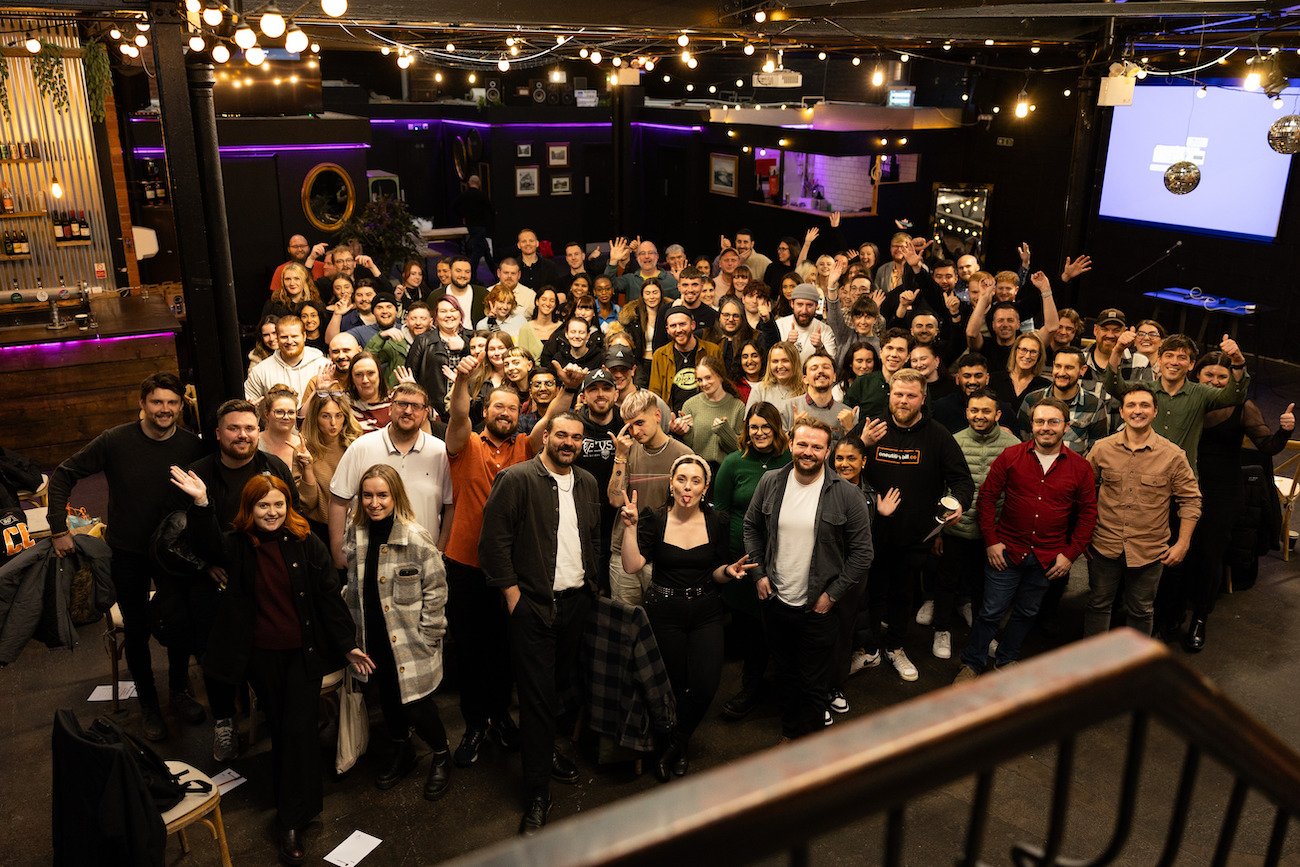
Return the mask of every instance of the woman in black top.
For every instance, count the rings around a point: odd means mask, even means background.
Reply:
[[[720,682],[723,653],[723,607],[718,584],[744,577],[751,566],[747,555],[729,564],[729,521],[703,504],[712,477],[707,462],[695,454],[678,457],[669,471],[671,502],[657,510],[645,509],[638,514],[635,491],[620,513],[623,524],[622,567],[630,574],[636,574],[648,563],[654,564],[653,579],[646,595],[645,608],[669,674],[677,706],[677,728],[656,762],[656,776],[665,782],[672,772],[680,776],[687,772],[686,751],[690,737],[707,712]]]
[[[322,677],[350,663],[358,673],[369,675],[375,669],[371,660],[356,644],[356,628],[340,593],[338,574],[326,545],[311,533],[307,521],[292,508],[288,485],[274,474],[257,474],[245,484],[231,532],[222,535],[203,480],[173,465],[171,474],[174,485],[194,501],[189,511],[189,535],[196,552],[207,561],[224,564],[227,579],[218,598],[215,618],[202,663],[209,678],[237,687],[246,677],[252,685],[270,728],[279,856],[283,863],[300,865],[305,857],[302,838],[304,827],[321,812],[323,803],[321,756],[318,725],[319,692]]]

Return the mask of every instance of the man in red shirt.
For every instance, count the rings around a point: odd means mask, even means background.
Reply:
[[[519,731],[508,711],[511,696],[510,649],[504,600],[497,588],[488,588],[477,550],[483,523],[483,510],[494,479],[504,469],[532,458],[540,450],[542,434],[551,416],[567,410],[583,378],[580,370],[557,370],[556,377],[564,386],[529,436],[517,435],[520,400],[517,392],[509,385],[492,390],[484,405],[484,431],[475,434],[471,429],[469,382],[480,360],[470,355],[459,363],[450,399],[450,415],[446,435],[454,501],[450,535],[444,554],[449,588],[448,623],[460,666],[460,709],[467,728],[453,758],[457,767],[469,767],[477,760],[480,747],[490,731],[500,747],[513,751],[519,747]]]
[[[1031,415],[1032,433],[1031,441],[1006,448],[994,461],[979,491],[979,503],[993,505],[1004,499],[1000,514],[995,508],[980,508],[977,516],[987,555],[984,597],[967,646],[961,655],[962,665],[955,682],[972,679],[988,667],[988,648],[1007,609],[1014,604],[1010,621],[998,645],[994,668],[1017,662],[1024,639],[1033,623],[1042,599],[1052,581],[1068,581],[1071,566],[1090,542],[1097,519],[1096,485],[1090,463],[1062,444],[1070,411],[1063,402],[1047,396],[1034,405]]]

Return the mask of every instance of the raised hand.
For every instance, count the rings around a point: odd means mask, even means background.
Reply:
[[[863,425],[863,427],[860,437],[865,446],[870,447],[876,445],[886,434],[888,430],[888,424],[882,419],[875,420],[868,418]]]
[[[887,296],[887,291],[878,288],[873,290],[868,294],[872,301],[876,303],[878,309],[883,308],[883,303]]]
[[[1236,341],[1224,333],[1220,346],[1220,351],[1228,356],[1234,364],[1243,364],[1245,361],[1244,355],[1242,354]]]
[[[1066,258],[1061,277],[1064,282],[1068,282],[1092,269],[1092,261],[1087,254],[1082,254],[1076,259]]]
[[[399,383],[415,383],[416,379],[413,373],[408,367],[398,365],[393,371],[395,377]]]
[[[1027,242],[1022,242],[1017,249],[1020,259],[1022,268],[1028,269],[1031,259],[1031,255],[1030,248]]]
[[[1290,403],[1286,409],[1282,414],[1280,418],[1280,425],[1281,429],[1289,432],[1295,429],[1295,414],[1294,416],[1295,403]]]
[[[772,305],[770,300],[766,299],[761,299],[758,304],[760,317],[765,320],[771,317]]]
[[[726,566],[724,572],[734,580],[744,579],[750,570],[757,568],[758,564],[751,562],[747,553],[738,560]]]
[[[1052,292],[1050,280],[1043,271],[1037,271],[1032,274],[1030,279],[1034,286],[1039,290],[1042,295],[1046,296]]]
[[[689,414],[684,413],[680,415],[674,414],[671,418],[669,424],[669,432],[677,435],[684,435],[690,432],[693,426],[693,417]]]
[[[729,248],[732,246],[732,242],[724,235],[720,235],[720,239],[719,244],[720,250],[724,250]]]
[[[897,488],[890,488],[887,492],[878,498],[877,509],[880,516],[888,516],[894,513],[901,501],[901,491]]]
[[[629,247],[626,237],[618,237],[609,241],[610,249],[610,262],[619,262],[627,256]]]
[[[840,211],[835,211],[830,214],[829,221],[831,227],[836,228],[840,225],[842,215]]]
[[[812,227],[807,230],[805,234],[805,245],[810,245],[819,235],[819,229],[816,227]]]
[[[837,421],[841,430],[846,431],[850,430],[856,423],[856,417],[854,409],[846,407],[837,414]]]
[[[329,387],[337,383],[337,366],[332,362],[327,362],[321,369],[317,375],[317,390],[329,390]]]
[[[326,244],[321,242],[314,245],[311,250],[312,258],[318,259],[325,255],[328,248]]]
[[[636,527],[638,522],[637,494],[634,489],[629,496],[625,494],[625,504],[620,508],[619,515],[620,519],[625,527]]]
[[[462,376],[468,377],[477,369],[482,360],[477,356],[471,355],[466,355],[460,360],[455,369],[455,379],[459,379]]]
[[[552,365],[555,371],[557,381],[564,389],[579,390],[588,371],[572,363],[562,368],[557,360],[553,360]]]
[[[823,341],[822,328],[820,324],[816,324],[811,332],[810,339],[812,346],[818,349],[822,347]]]
[[[944,293],[944,299],[945,305],[950,315],[954,317],[958,315],[960,311],[961,303],[960,297],[955,294],[955,292],[950,291]]]
[[[356,264],[369,270],[375,270],[376,266],[372,258],[368,255],[363,254],[356,257]]]
[[[1135,327],[1130,326],[1127,330],[1121,332],[1117,340],[1116,351],[1121,353],[1131,347],[1136,342],[1136,332]]]
[[[174,465],[170,469],[171,481],[179,490],[197,503],[206,500],[207,492],[206,485],[202,479],[192,471],[186,471]]]
[[[616,457],[620,457],[625,458],[635,443],[635,441],[628,433],[629,426],[626,423],[614,438],[615,451]]]

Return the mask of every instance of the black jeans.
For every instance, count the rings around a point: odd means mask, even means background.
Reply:
[[[977,607],[983,597],[982,591],[984,570],[987,560],[986,548],[981,538],[970,539],[945,533],[942,537],[943,550],[939,560],[933,623],[934,631],[950,631],[958,598],[964,593],[971,601],[972,607]],[[1068,580],[1055,583],[1067,584]]]
[[[461,715],[468,729],[486,727],[490,719],[507,716],[511,697],[512,680],[505,600],[500,590],[487,586],[484,574],[480,569],[449,559],[445,560],[449,587],[447,614],[451,638],[456,650]]]
[[[467,226],[468,234],[463,242],[463,249],[465,257],[469,259],[472,273],[476,278],[479,258],[483,259],[489,271],[495,273],[497,267],[493,260],[486,227],[478,226]]]
[[[552,757],[562,694],[577,682],[577,662],[581,641],[592,603],[591,594],[580,592],[557,599],[555,617],[549,626],[526,598],[521,598],[510,616],[510,641],[517,680],[520,708],[521,752],[525,798],[548,792]]]
[[[865,622],[859,616],[857,644],[871,652],[882,648],[892,651],[902,647],[906,636],[907,628],[914,618],[913,591],[930,550],[929,543],[911,546],[877,545],[868,581],[868,615]],[[881,622],[888,622],[887,632],[881,629]]]
[[[368,621],[366,633],[381,639],[370,643],[367,649],[376,667],[370,678],[376,689],[390,737],[396,740],[405,740],[411,729],[435,751],[447,750],[447,736],[432,693],[408,703],[403,703],[396,664],[390,644],[384,638],[387,632],[382,623],[376,623],[380,628],[375,630]]]
[[[656,592],[652,583],[644,606],[667,670],[677,706],[677,729],[682,736],[689,738],[705,716],[716,694],[720,682],[723,658],[723,607],[720,595],[714,592],[693,599],[669,597]]]
[[[114,548],[111,553],[111,576],[122,615],[126,664],[135,684],[138,698],[143,706],[158,706],[159,700],[152,668],[150,645],[151,634],[149,596],[155,567],[147,555]],[[167,649],[169,664],[169,688],[172,693],[189,690],[188,665],[192,649],[186,646],[176,646]]]
[[[862,615],[867,593],[867,581],[861,580],[841,599],[837,601],[832,611],[838,622],[838,627],[834,653],[831,686],[836,689],[841,688],[848,677],[851,663],[852,652],[857,644],[857,628],[858,618]]]
[[[823,614],[786,605],[773,595],[764,605],[763,611],[781,705],[782,735],[793,738],[819,731],[823,726],[830,684],[833,652],[840,622],[833,611]]]
[[[248,675],[266,719],[271,738],[274,794],[277,809],[276,826],[280,833],[302,828],[321,812],[323,803],[322,764],[318,728],[318,708],[321,678],[308,676],[302,650],[266,650],[254,649],[250,658]]]

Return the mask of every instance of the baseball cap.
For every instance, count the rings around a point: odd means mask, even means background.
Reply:
[[[582,389],[584,391],[597,384],[604,383],[616,388],[613,379],[608,370],[601,368],[597,368],[589,372],[584,379]]]
[[[372,301],[372,308],[382,303],[390,303],[396,308],[401,308],[394,293],[384,291],[376,293]]]
[[[1126,327],[1126,321],[1124,312],[1116,308],[1108,308],[1101,311],[1097,319],[1096,324],[1100,326],[1116,323]]]
[[[605,368],[609,369],[618,368],[635,368],[635,357],[633,352],[628,348],[621,346],[614,346],[607,352],[605,360]]]

